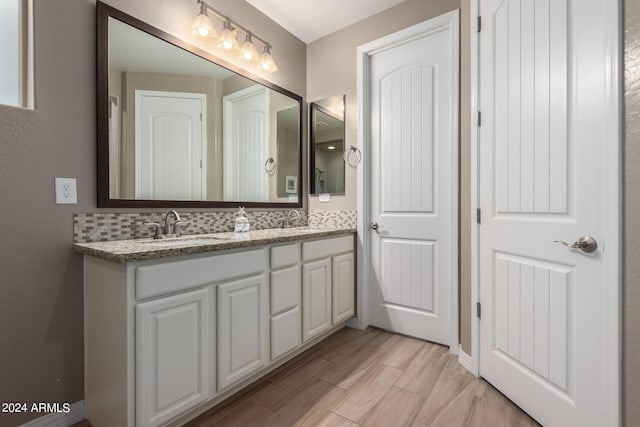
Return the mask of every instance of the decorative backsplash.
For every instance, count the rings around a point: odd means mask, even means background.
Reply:
[[[151,212],[149,213],[82,213],[74,215],[74,242],[78,243],[148,238],[153,237],[154,232],[153,227],[144,225],[145,222],[164,222],[165,212]],[[237,212],[233,211],[223,212],[179,212],[181,220],[190,222],[187,226],[182,226],[183,234],[201,234],[233,231]],[[253,211],[246,214],[252,229],[261,229],[276,228],[280,226],[280,221],[284,214],[284,211]],[[301,215],[300,219],[294,222],[294,226],[307,226],[307,211],[299,211]]]
[[[74,242],[78,243],[149,238],[153,237],[154,231],[153,227],[145,226],[144,222],[156,222],[163,223],[166,212],[134,213],[124,212],[116,213],[80,213],[74,215]],[[233,231],[237,212],[233,211],[216,212],[179,212],[181,219],[190,223],[182,228],[184,234],[201,234]],[[356,227],[356,211],[311,211],[308,216],[306,211],[300,210],[301,218],[294,222],[293,226],[307,226],[330,228],[335,227]],[[253,211],[246,214],[252,229],[266,229],[279,227],[284,211]]]
[[[308,220],[309,226],[316,227],[349,227],[356,228],[357,210],[345,210],[341,211],[335,210],[324,210],[322,211],[310,211]]]

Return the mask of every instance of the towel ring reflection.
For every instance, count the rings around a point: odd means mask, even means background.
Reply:
[[[352,145],[349,149],[345,150],[343,154],[343,157],[346,163],[353,167],[357,166],[360,162],[362,158],[362,153],[360,149]]]
[[[275,172],[276,168],[276,164],[275,160],[271,157],[269,157],[266,161],[264,167],[265,172],[269,175],[271,175]]]

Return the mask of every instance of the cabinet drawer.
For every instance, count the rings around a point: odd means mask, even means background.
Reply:
[[[295,308],[272,318],[271,321],[271,360],[274,360],[297,347],[301,344],[301,329],[300,308]]]
[[[201,258],[144,266],[136,268],[136,296],[138,300],[199,286],[260,273],[266,270],[265,249],[258,249],[249,251],[217,255]]]
[[[288,266],[295,264],[299,261],[300,257],[299,244],[290,244],[292,245],[279,246],[271,248],[271,252],[270,256],[271,260],[271,268],[276,269]]]
[[[308,261],[316,259],[325,258],[330,256],[353,251],[353,235],[320,240],[303,243],[303,247],[302,251],[303,255],[303,261]]]
[[[301,286],[301,277],[300,266],[277,271],[271,273],[271,316],[297,306],[300,304]]]

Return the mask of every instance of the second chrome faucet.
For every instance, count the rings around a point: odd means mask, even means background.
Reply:
[[[190,223],[186,221],[182,221],[177,211],[173,210],[167,212],[163,226],[159,223],[155,222],[147,222],[143,225],[150,226],[154,226],[155,230],[154,239],[161,239],[171,237],[177,237],[181,236],[182,232],[180,226],[185,226]],[[175,219],[171,222],[171,218]]]

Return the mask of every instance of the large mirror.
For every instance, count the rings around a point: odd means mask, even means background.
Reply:
[[[345,124],[345,96],[335,96],[311,103],[310,109],[311,119],[310,181],[310,194],[345,194],[345,164],[343,156],[344,152]]]
[[[252,75],[249,79],[241,71],[203,51],[102,3],[98,3],[98,207],[234,207],[240,204],[248,206],[300,207],[302,199],[301,170],[301,97]]]

